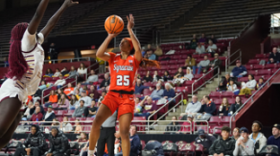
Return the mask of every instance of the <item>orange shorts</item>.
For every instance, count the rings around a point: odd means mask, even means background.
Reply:
[[[118,108],[118,118],[122,115],[124,114],[131,113],[133,117],[134,113],[135,102],[134,99],[134,95],[127,94],[123,94],[112,92],[108,92],[106,96],[105,95],[103,102],[102,100],[102,104],[106,105],[111,111],[112,115]]]

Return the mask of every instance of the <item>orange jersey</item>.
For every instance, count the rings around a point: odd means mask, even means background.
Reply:
[[[140,64],[140,62],[136,59],[134,55],[132,55],[128,56],[126,60],[121,59],[121,55],[110,52],[109,51],[110,56],[110,60],[108,60],[109,64],[109,69],[111,78],[110,83],[110,90],[114,90],[130,91],[134,91],[135,89],[135,76]]]
[[[74,88],[72,87],[68,88],[66,88],[64,89],[64,93],[67,95],[74,91]]]

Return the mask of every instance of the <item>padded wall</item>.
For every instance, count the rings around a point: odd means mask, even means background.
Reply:
[[[271,135],[271,129],[273,124],[278,123],[279,123],[280,119],[279,113],[280,107],[280,95],[279,97],[280,84],[273,84],[268,88],[261,94],[256,96],[256,101],[244,107],[243,109],[237,116],[236,126],[239,127],[245,126],[246,127],[251,131],[251,126],[253,121],[255,120],[259,120],[264,126],[263,132],[268,136]]]
[[[234,53],[236,50],[241,49],[242,51],[242,62],[243,64],[248,62],[249,59],[257,54],[261,53],[261,51],[260,46],[258,46],[267,36],[269,34],[270,24],[270,15],[263,15],[265,16],[261,16],[238,38],[232,42],[231,46],[230,53]]]

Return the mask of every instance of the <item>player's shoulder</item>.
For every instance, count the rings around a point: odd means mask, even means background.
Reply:
[[[120,54],[117,54],[112,52],[108,52],[108,53],[112,59],[112,57],[115,59],[119,59],[120,58]]]
[[[115,58],[120,59],[121,59],[121,54],[115,54]]]
[[[131,62],[129,63],[133,63],[133,60],[137,60],[136,59],[134,55],[129,55],[128,60]]]
[[[134,59],[135,59],[135,55],[129,55],[129,58]]]

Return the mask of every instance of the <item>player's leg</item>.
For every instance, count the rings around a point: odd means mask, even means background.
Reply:
[[[90,150],[88,155],[92,154],[91,151],[95,149],[96,143],[98,141],[100,134],[100,128],[102,124],[106,119],[112,115],[111,111],[107,105],[102,104],[99,108],[95,118],[92,124],[91,133],[90,131],[89,146],[89,150]]]
[[[134,116],[130,113],[126,113],[128,114],[124,114],[120,116],[119,121],[121,141],[123,143],[121,144],[123,156],[129,156],[130,154],[130,142],[129,133],[131,121],[133,117]]]
[[[14,133],[14,132],[18,125],[21,120],[22,115],[23,114],[19,113],[14,121],[6,133],[1,139],[0,137],[1,142],[0,140],[0,148],[3,148],[11,139]]]
[[[0,149],[2,148],[8,143],[12,136],[21,119],[20,109],[21,107],[21,103],[18,98],[10,98],[3,100],[0,104]]]

